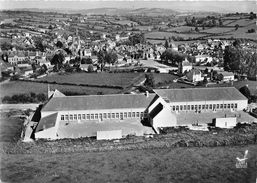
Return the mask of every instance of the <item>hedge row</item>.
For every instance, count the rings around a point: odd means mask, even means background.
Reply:
[[[42,83],[51,84],[64,85],[77,86],[90,87],[105,88],[121,89],[123,89],[123,87],[122,86],[110,85],[100,85],[88,84],[84,84],[68,83],[57,83],[56,81],[52,81],[52,82],[44,80],[40,81],[36,80],[21,80],[19,81],[30,82]]]
[[[228,146],[241,145],[252,144],[256,144],[257,138],[257,124],[253,124],[250,126],[244,126],[236,129],[228,130],[220,130],[215,132],[193,131],[185,131],[183,130],[178,132],[174,131],[174,132],[168,134],[156,135],[152,138],[140,137],[128,137],[117,142],[104,140],[105,141],[97,141],[91,138],[69,139],[64,139],[52,141],[43,140],[39,140],[31,143],[24,143],[20,141],[17,143],[10,143],[4,144],[3,149],[5,153],[13,154],[19,153],[23,154],[38,153],[56,153],[79,152],[95,152],[117,150],[132,150],[137,149],[160,148],[190,147],[205,147]]]

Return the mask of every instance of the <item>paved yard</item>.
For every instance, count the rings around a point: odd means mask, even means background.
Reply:
[[[154,134],[154,132],[152,128],[151,127],[143,126],[139,120],[135,119],[115,120],[111,119],[113,120],[97,121],[87,121],[79,123],[73,123],[71,122],[67,125],[63,122],[60,126],[57,133],[59,138],[76,138],[88,136],[96,136],[96,132],[99,131],[122,130],[122,135],[125,136],[129,134],[134,134],[140,136],[144,134],[144,133],[149,134]]]
[[[196,123],[201,124],[211,123],[214,118],[223,117],[237,117],[237,122],[257,122],[257,119],[245,112],[241,111],[232,112],[228,111],[223,111],[225,112],[219,111],[216,112],[204,112],[200,113],[190,112],[179,112],[177,115],[177,120],[179,125],[185,125],[192,124]]]

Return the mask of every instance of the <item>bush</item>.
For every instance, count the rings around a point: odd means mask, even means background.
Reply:
[[[32,92],[30,94],[26,93],[22,94],[18,94],[11,96],[5,96],[2,100],[3,103],[9,103],[13,104],[20,103],[34,103],[45,102],[47,100],[47,96],[43,93],[36,94]]]

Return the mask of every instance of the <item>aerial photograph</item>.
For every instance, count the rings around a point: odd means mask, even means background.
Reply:
[[[152,183],[257,183],[257,1],[183,0],[161,1],[153,0],[0,0],[0,183]]]

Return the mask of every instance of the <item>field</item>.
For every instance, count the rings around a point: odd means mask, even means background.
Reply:
[[[13,81],[6,83],[2,83],[0,84],[1,90],[1,97],[7,96],[8,95],[10,96],[15,94],[26,93],[34,92],[35,93],[43,93],[47,94],[47,92],[48,84],[42,83],[29,82],[17,81]],[[86,94],[98,94],[96,93],[101,92],[104,94],[111,94],[120,92],[122,90],[111,88],[103,88],[75,86],[65,85],[50,84],[50,89],[52,90],[57,89],[62,92],[74,92]]]
[[[234,183],[240,183],[244,182],[255,183],[256,175],[257,146],[249,145],[250,146],[227,147],[203,148],[172,148],[122,151],[118,151],[85,153],[46,154],[1,154],[1,180],[9,182],[86,182],[92,182],[96,183],[105,182],[159,182],[177,182],[181,183],[202,182],[214,183],[221,182],[225,183],[229,182]],[[235,168],[236,157],[242,157],[245,149],[249,150],[248,168],[242,169]]]
[[[21,132],[23,121],[22,119],[14,117],[10,117],[9,118],[8,113],[0,113],[0,143],[5,142],[18,141],[16,140],[20,139]]]
[[[180,34],[176,33],[164,32],[150,32],[145,34],[146,40],[147,38],[150,39],[164,39],[164,37],[169,38],[167,37],[177,36],[182,37],[186,39],[191,38],[198,38],[206,35],[207,34],[194,33],[196,34],[191,33],[193,34]]]
[[[143,80],[144,79],[144,75],[139,73],[96,73],[98,74],[92,73],[74,73],[74,74],[54,75],[45,77],[41,79],[37,79],[40,81],[44,81],[60,83],[74,83],[80,85],[78,84],[96,85],[115,86],[126,87],[135,83]]]

